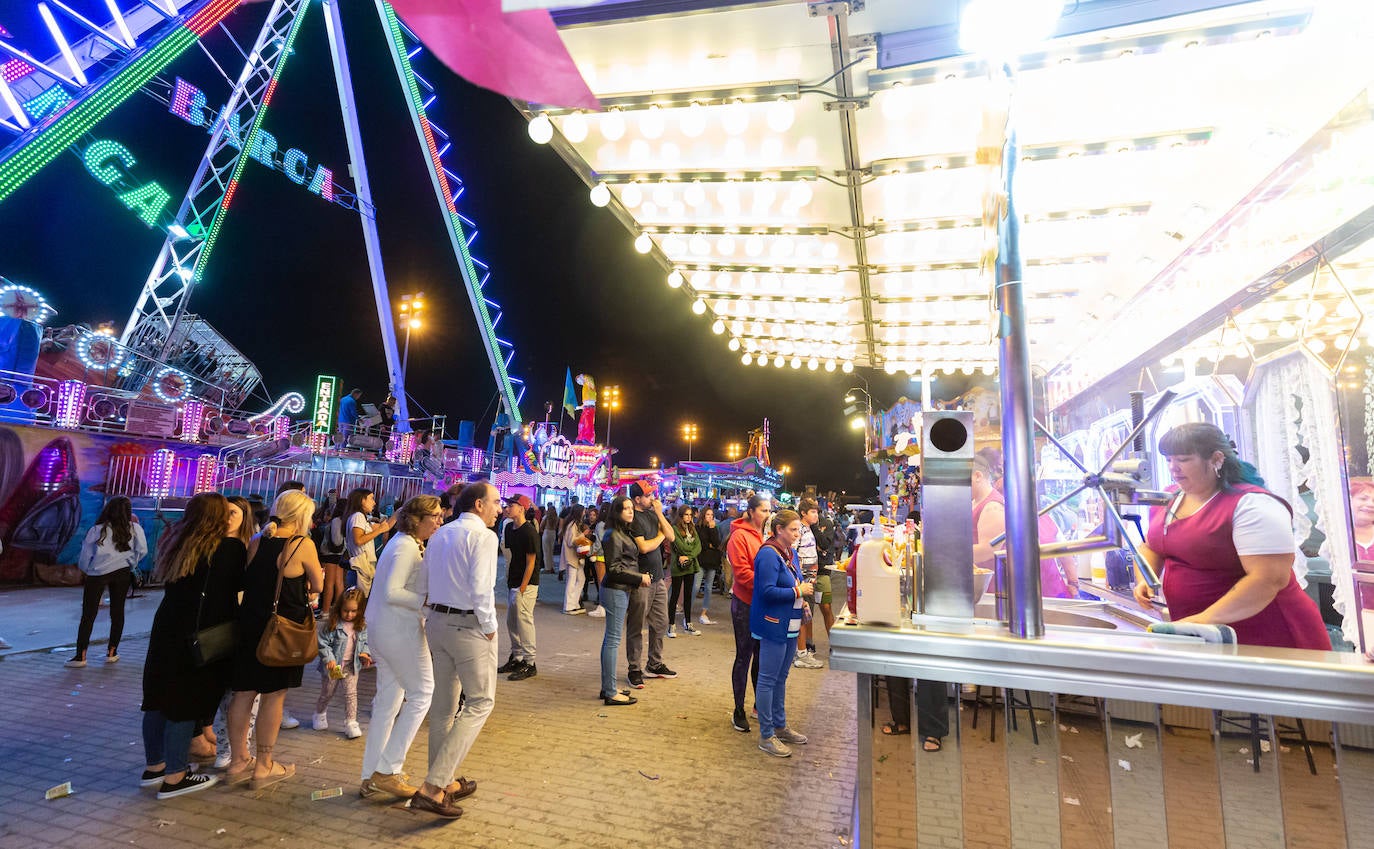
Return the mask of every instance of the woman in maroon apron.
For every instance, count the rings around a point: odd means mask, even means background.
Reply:
[[[1142,554],[1161,576],[1171,620],[1231,625],[1240,644],[1330,650],[1331,644],[1317,607],[1298,584],[1292,568],[1298,551],[1292,534],[1291,507],[1280,497],[1264,489],[1253,467],[1240,461],[1226,434],[1207,423],[1186,423],[1166,432],[1159,445],[1178,490],[1166,509],[1154,510]],[[1148,610],[1153,593],[1142,580],[1135,587],[1136,600]]]

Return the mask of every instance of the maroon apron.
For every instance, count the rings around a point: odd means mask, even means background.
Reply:
[[[1057,558],[1040,560],[1041,586],[1041,596],[1066,598],[1074,595],[1069,589]],[[978,524],[981,514],[989,503],[1005,504],[1004,495],[994,488],[989,495],[973,506],[973,519],[974,543],[978,543]],[[1038,517],[1038,528],[1041,543],[1052,542],[1058,539],[1057,527],[1048,515]],[[995,558],[989,560],[975,563],[976,568],[995,569]],[[1072,558],[1064,558],[1071,563]]]
[[[1292,513],[1284,500],[1262,488],[1246,484],[1237,484],[1218,493],[1196,513],[1165,525],[1166,511],[1156,510],[1153,514],[1146,540],[1148,546],[1163,558],[1163,590],[1172,620],[1179,620],[1202,612],[1228,592],[1246,574],[1232,539],[1234,510],[1243,495],[1256,492],[1278,499]],[[1291,573],[1287,584],[1265,608],[1250,618],[1230,623],[1240,644],[1331,651],[1330,639],[1315,603],[1301,588]]]

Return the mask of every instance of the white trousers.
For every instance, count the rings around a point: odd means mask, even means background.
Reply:
[[[406,755],[428,712],[434,694],[434,679],[432,661],[422,621],[417,614],[403,622],[368,623],[369,648],[377,668],[377,681],[362,763],[361,778],[367,780],[374,772],[397,774],[402,773]]]
[[[475,615],[443,613],[431,610],[426,617],[426,633],[432,653],[435,685],[432,714],[429,725],[429,767],[426,782],[442,789],[452,783],[459,767],[474,743],[493,708],[496,688],[498,641],[484,636]],[[465,697],[463,710],[458,711],[459,694]]]
[[[563,610],[567,612],[579,609],[581,593],[585,583],[585,574],[579,558],[567,558],[569,566],[565,574],[565,596]]]

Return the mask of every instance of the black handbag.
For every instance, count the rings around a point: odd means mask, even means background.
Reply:
[[[235,650],[238,636],[237,622],[232,620],[201,629],[199,625],[210,578],[210,562],[207,560],[207,567],[195,621],[195,629],[188,640],[190,652],[195,666],[202,667],[231,656]]]

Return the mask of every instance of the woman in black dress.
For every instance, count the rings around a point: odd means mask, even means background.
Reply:
[[[271,538],[257,537],[249,547],[243,594],[239,610],[239,638],[231,684],[234,694],[229,707],[229,732],[232,758],[226,780],[230,785],[249,780],[254,791],[294,776],[295,766],[274,761],[273,750],[279,732],[286,689],[301,686],[303,666],[269,667],[257,661],[256,649],[272,613],[280,569],[282,577],[278,615],[300,622],[311,616],[307,595],[319,595],[323,584],[323,574],[316,547],[309,536],[315,504],[306,493],[297,490],[287,490],[277,497],[271,512],[280,519]],[[256,724],[256,759],[248,756],[248,730],[254,697],[261,695]]]
[[[211,776],[190,774],[187,769],[190,744],[201,718],[212,715],[231,678],[232,657],[196,667],[189,640],[196,631],[236,619],[237,593],[242,586],[247,555],[243,543],[225,536],[229,515],[228,500],[216,493],[202,493],[189,500],[182,519],[163,534],[156,557],[155,577],[166,584],[165,595],[154,617],[143,677],[143,732],[147,766],[140,781],[143,786],[159,785],[159,800],[207,789],[217,781]]]

